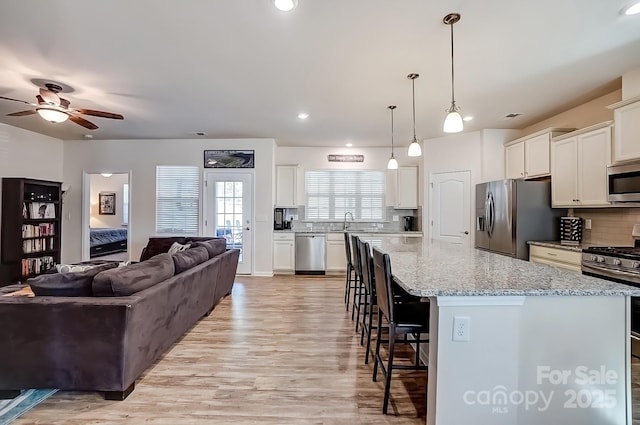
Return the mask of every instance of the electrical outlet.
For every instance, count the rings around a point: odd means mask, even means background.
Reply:
[[[310,229],[314,226],[313,225],[312,223],[306,223],[306,227]]]
[[[297,214],[293,216],[293,220],[296,221],[298,220],[298,215]]]
[[[588,230],[592,228],[592,220],[590,219],[586,219],[584,220],[585,222],[585,229]]]
[[[453,341],[470,341],[470,317],[464,316],[454,316],[453,325]]]
[[[398,222],[399,220],[399,216],[397,215],[393,215],[392,218],[393,222]]]

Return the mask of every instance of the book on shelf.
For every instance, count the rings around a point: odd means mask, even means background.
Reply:
[[[22,276],[27,276],[41,273],[53,268],[55,265],[54,257],[50,256],[43,256],[43,257],[23,259],[21,261]]]
[[[47,251],[52,251],[54,248],[54,238],[50,237],[45,237],[47,238],[30,239],[23,241],[23,253],[27,254],[36,252]]]
[[[31,202],[29,205],[29,218],[34,219],[40,219],[55,218],[55,204],[51,203],[41,202]]]
[[[55,236],[55,223],[41,223],[37,225],[33,225],[27,224],[22,225],[22,238],[28,238],[44,236]]]

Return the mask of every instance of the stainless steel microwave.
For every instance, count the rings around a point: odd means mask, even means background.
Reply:
[[[616,165],[607,167],[608,202],[640,202],[640,162],[621,165]]]

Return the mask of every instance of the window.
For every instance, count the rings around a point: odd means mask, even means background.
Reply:
[[[184,235],[199,233],[199,203],[200,183],[199,179],[200,173],[199,168],[194,166],[157,166],[156,173],[156,234],[177,234]]]
[[[356,220],[383,220],[385,216],[385,173],[381,171],[355,170],[324,170],[320,171],[307,171],[305,175],[306,203],[305,218],[315,220],[329,220],[342,221],[346,212],[351,212]]]
[[[128,225],[129,219],[129,183],[123,184],[122,208],[122,218],[123,216],[122,222],[124,225]]]

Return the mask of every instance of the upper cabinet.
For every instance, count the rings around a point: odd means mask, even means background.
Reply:
[[[399,167],[396,171],[396,202],[394,207],[400,209],[418,209],[418,168],[414,166],[407,166],[405,167]]]
[[[611,122],[606,122],[554,138],[552,142],[551,155],[551,161],[552,207],[569,207],[574,208],[583,207],[607,206],[611,204],[607,201],[607,176],[606,171],[611,159]]]
[[[550,164],[550,146],[551,138],[573,130],[574,129],[553,128],[546,129],[528,136],[509,142],[505,146],[505,168],[506,178],[512,178],[516,179],[521,178],[530,179],[550,175],[551,171]]]
[[[298,165],[282,165],[280,166],[276,166],[276,207],[298,207],[297,192],[297,183]]]
[[[608,106],[608,108],[614,110],[614,123],[613,162],[622,162],[632,160],[640,159],[640,97],[636,97]]]

